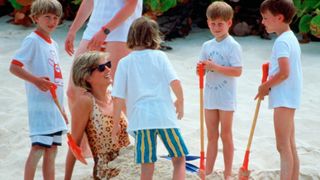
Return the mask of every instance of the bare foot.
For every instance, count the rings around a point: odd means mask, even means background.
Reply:
[[[246,170],[242,168],[239,169],[238,178],[240,180],[248,180],[250,176],[250,172],[252,172],[250,170]]]
[[[206,174],[206,172],[204,170],[200,169],[199,168],[198,176],[199,176],[201,180],[205,180]]]

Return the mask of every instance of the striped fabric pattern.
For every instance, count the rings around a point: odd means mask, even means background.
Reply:
[[[167,129],[151,129],[141,130],[135,131],[135,146],[136,150],[135,151],[135,155],[136,163],[140,164],[141,163],[152,163],[157,161],[157,156],[156,152],[157,146],[156,147],[157,141],[157,136],[158,134],[160,138],[168,151],[170,157],[182,157],[188,154],[188,151],[179,131],[177,128],[171,128]]]

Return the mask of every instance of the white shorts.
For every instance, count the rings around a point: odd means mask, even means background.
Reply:
[[[62,142],[62,131],[58,131],[60,132],[52,133],[53,134],[36,135],[29,137],[31,138],[32,146],[37,145],[44,147],[50,148],[52,145],[56,145],[61,146]]]

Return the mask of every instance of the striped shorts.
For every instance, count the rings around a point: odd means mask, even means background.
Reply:
[[[62,142],[62,131],[58,131],[60,132],[52,133],[53,134],[36,135],[29,137],[31,138],[32,146],[37,145],[44,147],[49,148],[53,145],[56,145],[61,146]]]
[[[188,151],[183,139],[178,129],[176,128],[170,128],[168,129],[151,129],[134,131],[135,137],[135,159],[136,163],[140,164],[143,163],[152,163],[157,161],[157,156],[156,152],[157,146],[157,136],[158,134],[160,138],[164,144],[168,152],[170,157],[182,157],[188,154]]]

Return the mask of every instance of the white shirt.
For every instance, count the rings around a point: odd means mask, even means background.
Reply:
[[[94,35],[107,23],[111,20],[116,13],[122,9],[124,5],[126,0],[93,0],[94,4],[93,11],[91,15],[88,23],[83,35],[83,39],[87,40],[91,40]],[[143,2],[142,0],[138,0],[137,5],[134,12],[133,13],[128,19],[115,29],[111,31],[108,35],[106,39],[106,41],[115,41],[126,42],[129,29],[133,21],[142,15],[142,6]]]
[[[145,129],[155,129],[174,128],[178,128],[174,104],[171,98],[170,83],[178,78],[166,54],[158,50],[143,50],[139,51],[133,51],[127,56],[120,60],[116,72],[112,92],[112,96],[127,100],[126,101],[128,116],[128,131],[133,131]]]
[[[276,40],[272,49],[272,53],[270,58],[269,71],[269,78],[273,76],[279,72],[279,64],[278,59],[282,57],[287,57],[289,60],[289,65],[290,69],[289,76],[286,80],[277,85],[272,87],[269,93],[269,108],[283,107],[294,108],[299,108],[301,102],[302,82],[301,56],[301,51],[299,43],[296,37],[292,31],[288,31],[281,34]]]
[[[22,45],[13,58],[13,60],[20,62],[26,70],[36,76],[43,76],[48,77],[51,81],[56,83],[58,88],[56,90],[57,96],[59,101],[62,106],[63,104],[63,81],[60,66],[59,64],[58,49],[57,43],[53,41],[49,43],[34,32],[33,32],[23,40]],[[34,135],[49,134],[60,131],[66,131],[67,129],[66,125],[62,116],[54,102],[51,95],[49,91],[45,92],[41,91],[34,85],[26,81],[25,85],[28,105],[29,122],[29,126],[30,136]]]
[[[217,72],[207,71],[205,76],[204,99],[204,109],[216,109],[228,111],[232,111],[236,110],[236,77],[227,76]],[[241,46],[236,42],[232,36],[227,36],[226,38],[219,42],[214,39],[208,41],[203,44],[200,57],[200,61],[203,60],[208,60],[212,61],[217,64],[222,66],[235,67],[242,67],[242,62],[241,58],[242,54]]]

